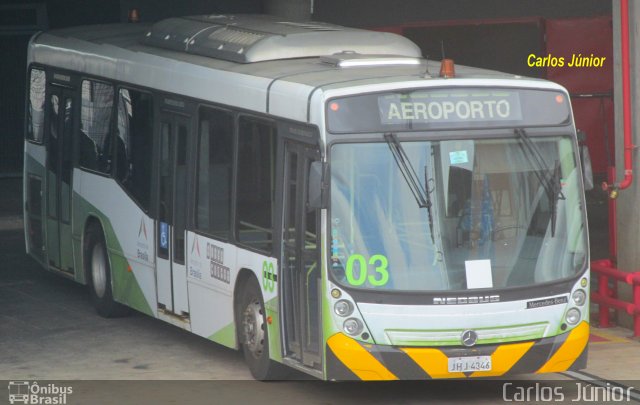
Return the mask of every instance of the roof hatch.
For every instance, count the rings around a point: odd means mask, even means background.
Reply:
[[[395,34],[356,29],[318,22],[301,22],[283,21],[277,17],[264,15],[206,15],[166,19],[154,24],[147,33],[143,41],[146,45],[241,63],[247,63],[283,59],[325,56],[347,52],[362,54],[372,57],[379,55],[414,58],[421,58],[421,52],[419,47],[406,38]]]

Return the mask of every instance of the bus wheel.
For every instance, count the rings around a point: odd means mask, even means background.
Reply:
[[[118,303],[113,300],[111,285],[111,272],[103,233],[101,227],[93,225],[89,228],[85,237],[85,265],[91,300],[98,314],[103,317],[109,318],[125,316],[129,313],[128,308]]]
[[[257,281],[253,277],[248,279],[245,284],[236,308],[236,314],[238,314],[238,331],[239,339],[244,355],[245,360],[249,367],[254,378],[258,380],[270,380],[283,378],[284,374],[284,369],[282,365],[270,360],[268,335],[263,298]]]

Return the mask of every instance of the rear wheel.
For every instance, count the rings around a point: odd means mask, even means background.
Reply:
[[[99,315],[108,318],[125,316],[129,313],[129,309],[113,300],[111,284],[111,276],[110,265],[103,232],[100,226],[92,225],[88,228],[85,238],[85,249],[84,260],[91,300]]]
[[[280,364],[270,360],[269,347],[269,340],[263,299],[258,283],[255,278],[251,277],[246,282],[236,305],[236,309],[239,340],[243,351],[245,360],[254,378],[258,380],[268,380],[281,379],[286,376],[286,369]]]

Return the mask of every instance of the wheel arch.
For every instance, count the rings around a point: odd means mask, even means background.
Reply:
[[[238,304],[242,294],[247,282],[253,277],[258,283],[258,278],[256,275],[255,271],[248,268],[241,268],[238,273],[235,283],[233,293],[233,316],[235,327],[236,344],[235,346],[236,350],[241,349],[239,322]]]
[[[85,220],[82,236],[82,257],[85,283],[89,288],[91,299],[99,315],[106,318],[113,318],[127,316],[130,312],[130,308],[122,303],[115,300],[113,294],[114,281],[113,272],[113,263],[110,251],[109,240],[106,233],[112,228],[104,225],[103,220],[99,217],[93,214],[89,214]],[[90,257],[92,253],[90,250],[97,242],[103,245],[106,262],[107,271],[106,276],[106,292],[102,295],[97,295],[93,285],[92,265]]]
[[[89,248],[87,235],[90,230],[94,228],[98,229],[102,234],[105,245],[107,257],[110,265],[111,260],[109,253],[109,248],[105,232],[105,228],[100,218],[92,214],[90,214],[86,217],[81,237],[82,254],[81,259],[84,281],[83,279],[83,284],[88,285],[90,278],[89,272],[90,270],[88,263],[86,259],[89,254],[88,250]]]

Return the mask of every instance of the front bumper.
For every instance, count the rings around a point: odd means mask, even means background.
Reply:
[[[331,380],[415,380],[445,378],[492,377],[519,374],[557,372],[586,368],[587,346],[589,335],[589,324],[584,321],[569,332],[557,336],[531,341],[493,345],[480,345],[472,348],[458,347],[433,348],[429,347],[399,347],[367,344],[355,341],[340,332],[328,338],[326,352],[326,379]],[[448,357],[491,356],[492,362],[492,371],[460,372],[448,373]]]

